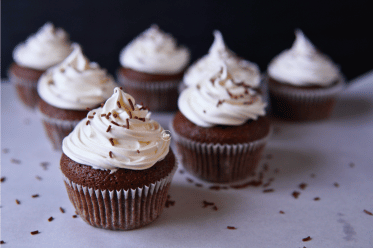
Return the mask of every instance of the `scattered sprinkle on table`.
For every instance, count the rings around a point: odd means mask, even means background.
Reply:
[[[61,213],[65,213],[65,211],[61,206],[60,209]]]
[[[39,194],[36,194],[32,195],[32,198],[36,198],[39,197]]]
[[[2,148],[2,152],[5,154],[9,152],[9,149],[8,148],[4,148],[3,150]]]
[[[44,168],[42,169],[47,170],[49,165],[51,164],[48,162],[41,162],[40,165]]]
[[[7,177],[1,177],[0,182],[5,182],[6,178]]]
[[[20,205],[21,203],[17,198],[15,201],[17,205]]]
[[[364,209],[364,212],[369,215],[372,215],[373,217],[373,213],[369,211]]]
[[[31,234],[31,235],[35,235],[40,233],[37,229],[36,231],[32,231]]]
[[[74,218],[75,218],[79,217],[76,215],[71,216]]]
[[[300,189],[304,190],[307,186],[307,184],[305,183],[301,183],[299,186]]]
[[[339,187],[339,185],[336,181],[334,184],[335,187]]]
[[[51,216],[52,217],[48,218],[49,223],[50,222],[54,220],[55,219]]]
[[[40,181],[43,179],[39,176],[35,176],[36,179]]]
[[[313,239],[309,236],[307,237],[302,239],[303,242],[306,242],[311,240]]]
[[[278,212],[281,214],[285,214],[285,212],[281,210]]]
[[[227,229],[232,230],[238,229],[236,227],[232,226],[227,226]]]
[[[10,163],[21,164],[21,161],[19,159],[15,159],[13,157],[10,161],[12,162]]]
[[[6,243],[2,240],[1,239],[0,244],[4,244]]]
[[[319,201],[321,199],[319,197],[315,197],[314,200],[315,201]]]
[[[292,194],[292,196],[296,199],[299,197],[300,193],[301,192],[294,191]]]

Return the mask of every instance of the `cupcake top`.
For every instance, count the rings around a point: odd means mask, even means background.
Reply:
[[[64,109],[83,110],[90,108],[96,107],[110,97],[116,84],[112,76],[109,75],[106,70],[101,68],[97,63],[91,62],[83,55],[81,47],[75,43],[72,46],[74,49],[72,53],[60,64],[47,70],[39,79],[37,89],[40,96],[44,101],[53,106]]]
[[[69,158],[81,164],[89,165],[96,169],[107,169],[113,172],[119,168],[135,170],[141,170],[149,168],[154,165],[157,161],[163,160],[169,151],[170,139],[167,135],[164,135],[164,130],[158,122],[150,119],[150,112],[145,108],[140,105],[136,104],[134,98],[124,92],[119,87],[115,87],[113,95],[106,102],[103,107],[92,110],[88,114],[63,141],[62,150]]]
[[[251,119],[255,120],[260,116],[265,116],[265,111],[266,103],[264,103],[260,95],[254,90],[250,84],[245,81],[236,82],[233,77],[228,66],[224,62],[220,64],[218,72],[210,78],[194,86],[186,88],[181,94],[178,100],[178,107],[185,117],[198,126],[207,127],[211,127],[217,125],[227,125],[234,126],[241,125]]]
[[[246,81],[244,82],[254,88],[259,87],[261,77],[259,67],[255,64],[239,57],[234,53],[226,47],[222,35],[219,31],[214,31],[214,41],[210,49],[209,48],[209,53],[200,59],[190,67],[186,72],[184,76],[183,81],[186,86],[191,86],[196,85],[211,78],[214,75],[221,69],[219,65],[223,62],[225,63],[228,69],[233,80],[236,82]]]
[[[41,70],[45,70],[59,63],[65,59],[72,51],[71,43],[69,39],[69,35],[61,28],[55,28],[52,23],[47,22],[44,26],[39,29],[38,32],[30,36],[25,42],[18,44],[15,48],[13,52],[13,58],[16,63],[21,66],[34,69]]]
[[[282,52],[271,61],[268,67],[268,73],[270,77],[283,83],[298,86],[327,86],[332,84],[338,79],[340,74],[338,66],[327,56],[318,51],[310,41],[306,37],[301,30],[297,29],[295,32],[296,39],[291,48]]]
[[[122,50],[120,54],[120,62],[122,66],[141,72],[153,74],[176,74],[182,72],[189,62],[190,58],[190,52],[186,47],[178,46],[176,40],[169,34],[165,33],[156,25],[152,25],[151,27],[137,37]]]

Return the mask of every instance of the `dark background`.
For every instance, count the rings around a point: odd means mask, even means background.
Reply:
[[[1,26],[1,65],[2,77],[6,77],[6,71],[12,61],[12,52],[15,46],[37,31],[45,22],[51,21],[58,27],[63,27],[70,35],[71,40],[81,44],[84,52],[89,59],[97,62],[113,74],[119,65],[119,52],[127,43],[154,23],[158,24],[161,29],[172,34],[179,42],[190,48],[193,61],[206,54],[213,40],[212,32],[215,28],[221,31],[228,47],[239,55],[259,65],[261,71],[265,71],[268,63],[276,55],[291,46],[294,40],[294,28],[300,28],[316,47],[331,57],[342,69],[347,78],[351,79],[373,69],[373,39],[371,38],[373,13],[368,1],[329,1],[323,0],[301,1],[266,1],[260,0],[238,1],[209,0],[191,1],[185,0],[163,1],[91,0],[70,0],[58,1],[36,0],[2,0]]]

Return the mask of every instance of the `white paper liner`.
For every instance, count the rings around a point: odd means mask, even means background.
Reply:
[[[173,170],[164,178],[147,186],[139,187],[135,189],[121,190],[106,190],[94,189],[77,184],[70,180],[64,174],[63,177],[68,194],[70,200],[78,213],[84,221],[93,226],[113,230],[127,230],[139,228],[152,222],[159,217],[163,210],[167,197],[168,190],[173,177],[177,169],[176,163]]]
[[[51,142],[54,149],[57,150],[62,150],[62,142],[64,138],[68,135],[81,120],[63,120],[55,118],[53,118],[44,114],[39,110],[41,109],[37,109],[37,113],[39,116],[42,122],[47,136]]]
[[[175,141],[177,148],[177,152],[176,153],[183,167],[190,173],[204,180],[212,182],[225,183],[238,181],[254,175],[265,146],[271,135],[273,129],[271,125],[268,135],[261,139],[247,143],[229,144],[223,144],[205,143],[197,142],[181,136],[176,133],[172,124],[169,124],[173,140]]]
[[[9,82],[15,86],[17,94],[19,98],[25,106],[26,106],[33,109],[35,108],[38,102],[39,98],[37,91],[37,80],[28,80],[17,76],[9,70],[8,73]]]

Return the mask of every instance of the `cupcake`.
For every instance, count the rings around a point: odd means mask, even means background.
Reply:
[[[224,60],[216,61],[215,73],[211,73],[211,77],[201,80],[194,86],[187,87],[180,95],[178,102],[179,110],[173,120],[171,129],[181,163],[187,171],[197,177],[210,182],[225,183],[235,182],[254,175],[263,151],[271,132],[271,127],[265,111],[266,104],[259,93],[254,89],[260,79],[250,77],[246,78],[242,77],[239,82],[235,81],[235,70],[230,71],[230,68]]]
[[[143,106],[136,104],[134,98],[117,87],[112,95],[101,108],[91,110],[88,114],[63,141],[63,152],[60,163],[62,173],[69,198],[78,213],[84,221],[93,226],[113,230],[128,230],[142,227],[152,222],[159,217],[163,210],[172,178],[177,168],[175,157],[170,148],[170,137],[166,135],[159,123],[150,119],[150,112]]]
[[[35,108],[39,99],[37,92],[37,82],[41,75],[49,68],[63,61],[72,51],[71,43],[68,35],[62,28],[55,28],[53,24],[48,22],[38,30],[38,32],[32,35],[24,42],[16,46],[13,52],[13,59],[14,61],[9,68],[8,75],[10,82],[15,86],[18,97],[24,105],[30,108]]]
[[[267,80],[271,104],[272,116],[291,121],[308,121],[319,120],[328,118],[331,114],[338,96],[345,87],[345,80],[339,68],[330,58],[319,51],[313,45],[305,36],[301,30],[296,30],[295,33],[296,38],[294,43],[290,49],[284,51],[274,58],[270,63],[267,70]]]
[[[60,64],[46,71],[40,78],[38,82],[37,89],[41,99],[39,101],[38,108],[46,133],[52,144],[54,149],[60,150],[63,138],[69,134],[77,124],[81,120],[86,117],[89,109],[97,107],[111,96],[113,89],[117,86],[112,76],[108,75],[107,71],[94,62],[89,62],[87,58],[83,55],[81,48],[77,43],[72,44],[73,52]]]
[[[178,87],[183,76],[184,71],[188,64],[190,59],[190,54],[188,49],[182,46],[178,46],[175,39],[169,34],[165,33],[161,30],[156,25],[152,25],[150,28],[141,34],[126,46],[120,53],[120,62],[121,66],[117,72],[118,83],[122,85],[126,92],[132,95],[146,106],[152,106],[152,111],[173,111],[177,110]]]
[[[212,45],[209,50],[208,54],[198,60],[187,69],[183,78],[183,84],[184,88],[197,85],[204,81],[208,80],[216,73],[216,69],[219,63],[224,62],[232,77],[235,82],[239,82],[243,81],[250,82],[251,87],[259,87],[261,79],[259,67],[256,64],[246,60],[238,56],[227,47],[224,42],[223,37],[220,31],[216,30],[213,34],[214,34],[214,41]]]

